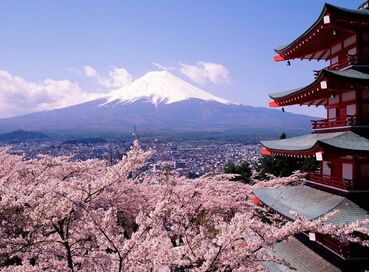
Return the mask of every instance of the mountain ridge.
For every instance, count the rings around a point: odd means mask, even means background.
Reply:
[[[154,132],[166,131],[191,132],[268,131],[275,133],[288,132],[295,134],[306,133],[310,128],[310,117],[283,112],[279,110],[248,106],[234,103],[210,94],[176,77],[168,72],[151,72],[133,82],[128,86],[113,92],[105,97],[64,108],[34,113],[0,120],[0,133],[20,129],[47,132],[54,131],[73,133],[80,131],[89,132],[131,132],[134,125],[144,130]]]

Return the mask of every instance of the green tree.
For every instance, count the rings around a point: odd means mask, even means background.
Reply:
[[[249,183],[250,181],[251,173],[251,169],[249,163],[245,161],[238,165],[236,165],[232,162],[230,161],[225,165],[224,169],[224,173],[229,174],[237,174],[237,176],[232,180],[237,181],[239,181],[243,183]]]
[[[294,171],[299,170],[303,172],[313,172],[317,170],[319,166],[319,162],[316,161],[315,158],[295,158],[282,156],[270,155],[266,155],[268,156],[263,155],[259,162],[259,163],[256,167],[257,174],[256,178],[261,179],[267,179],[267,174],[271,174],[278,177],[283,177],[290,176]],[[286,139],[286,135],[284,132],[280,135],[280,139]]]
[[[294,171],[299,170],[303,172],[313,172],[317,170],[319,166],[319,162],[316,161],[315,158],[295,158],[280,156],[271,155],[263,156],[259,161],[259,163],[256,167],[257,174],[256,178],[261,179],[267,179],[267,174],[271,174],[278,177],[283,177],[290,176]]]
[[[187,175],[188,178],[191,179],[195,179],[200,177],[201,176],[197,173],[190,171]]]

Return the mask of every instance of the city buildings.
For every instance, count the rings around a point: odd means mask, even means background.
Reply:
[[[210,173],[218,174],[223,173],[225,164],[230,161],[236,164],[239,164],[245,161],[249,163],[251,167],[255,166],[261,156],[260,153],[261,146],[253,144],[247,145],[235,142],[209,141],[159,141],[161,142],[141,140],[141,144],[144,150],[152,149],[156,151],[153,157],[148,163],[147,167],[148,171],[156,172],[161,171],[166,169],[175,170],[182,176],[195,177]],[[101,141],[92,143],[81,140],[75,141],[24,141],[11,144],[11,152],[16,154],[23,155],[28,159],[34,158],[42,154],[56,156],[69,156],[74,160],[102,159],[114,164],[128,151],[132,142],[130,141]],[[0,143],[0,145],[7,145],[7,143]]]

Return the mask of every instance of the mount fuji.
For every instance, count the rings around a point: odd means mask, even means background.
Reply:
[[[238,104],[213,95],[190,84],[167,71],[154,71],[148,73],[122,88],[111,92],[105,97],[69,107],[8,118],[0,119],[0,133],[19,129],[28,130],[35,130],[43,132],[68,134],[95,133],[118,133],[131,132],[134,125],[141,129],[155,133],[167,131],[178,132],[238,132],[256,134],[261,131],[265,133],[279,133],[283,131],[297,134],[307,132],[310,116],[298,115],[260,107],[254,107]]]
[[[153,71],[146,74],[137,80],[133,81],[130,85],[127,86],[112,92],[108,97],[107,104],[111,102],[116,103],[116,102],[127,103],[132,103],[142,99],[157,106],[160,104],[170,104],[190,99],[197,99],[205,101],[211,101],[223,104],[232,104],[231,102],[213,95],[194,86],[166,71]]]

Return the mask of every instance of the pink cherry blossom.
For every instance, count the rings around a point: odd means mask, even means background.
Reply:
[[[297,215],[293,222],[273,213],[267,208],[254,204],[251,197],[253,188],[288,186],[301,182],[304,174],[296,173],[289,177],[246,185],[229,180],[230,175],[208,176],[193,180],[178,177],[176,173],[164,172],[155,176],[148,175],[141,169],[154,152],[141,150],[138,142],[134,142],[133,146],[124,159],[111,167],[105,161],[93,160],[74,162],[67,157],[40,156],[37,160],[25,160],[22,156],[11,155],[7,148],[0,148],[0,260],[13,260],[15,265],[2,265],[1,271],[186,271],[265,271],[259,262],[265,260],[289,265],[284,261],[268,255],[268,249],[276,243],[302,232],[313,232],[327,234],[338,238],[368,244],[355,236],[356,231],[369,235],[366,221],[339,227],[325,223],[332,213],[316,221],[309,221]]]

